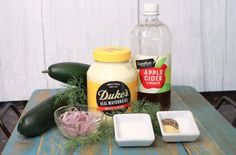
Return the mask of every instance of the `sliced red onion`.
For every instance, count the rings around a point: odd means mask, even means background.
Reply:
[[[75,108],[72,108],[72,109],[61,114],[59,118],[63,125],[62,127],[64,131],[68,135],[71,137],[82,136],[86,136],[90,134],[96,130],[98,115],[94,113],[90,113],[83,111],[79,111]]]

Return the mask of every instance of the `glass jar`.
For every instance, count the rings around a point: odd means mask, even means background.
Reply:
[[[87,88],[88,102],[88,106],[95,107],[99,110],[104,112],[107,116],[112,116],[117,113],[125,112],[133,101],[137,100],[137,72],[130,61],[131,55],[130,49],[126,48],[118,47],[105,47],[103,48],[97,48],[94,50],[93,57],[95,61],[90,67],[87,73]]]

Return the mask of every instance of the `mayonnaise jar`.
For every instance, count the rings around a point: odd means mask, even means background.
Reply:
[[[131,55],[130,49],[121,47],[106,47],[102,48],[96,48],[94,51],[93,56],[95,63],[91,65],[87,73],[87,87],[88,103],[88,107],[96,107],[99,111],[103,111],[106,115],[111,116],[117,113],[125,112],[133,101],[137,100],[137,74],[136,70],[133,66],[130,61]]]

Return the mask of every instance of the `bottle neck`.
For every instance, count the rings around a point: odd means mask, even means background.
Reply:
[[[158,16],[160,14],[155,14],[157,15],[144,15],[145,17],[145,22],[152,22],[159,21]]]

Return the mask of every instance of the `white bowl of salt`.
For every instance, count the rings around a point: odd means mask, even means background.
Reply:
[[[152,144],[154,142],[155,138],[155,137],[151,120],[150,116],[147,114],[117,114],[113,116],[114,126],[115,135],[115,139],[118,145],[123,147],[138,146],[148,146]]]

